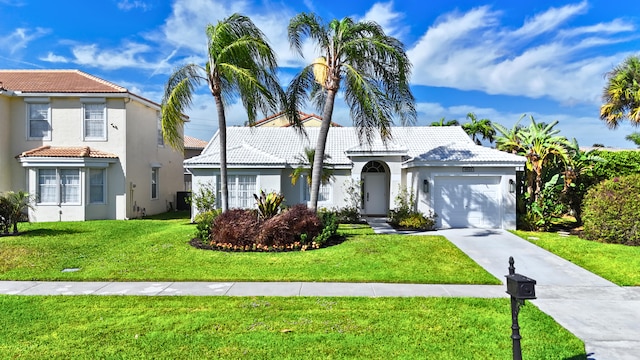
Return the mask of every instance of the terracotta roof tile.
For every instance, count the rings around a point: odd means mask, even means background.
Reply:
[[[118,158],[118,156],[116,155],[87,147],[54,147],[47,145],[26,151],[19,155],[18,157],[73,157],[78,158],[82,157],[97,158]]]
[[[184,135],[184,148],[187,149],[204,149],[208,143],[207,141],[202,140],[186,135]]]
[[[102,79],[78,70],[0,70],[0,81],[5,89],[27,93],[127,93],[127,89]]]

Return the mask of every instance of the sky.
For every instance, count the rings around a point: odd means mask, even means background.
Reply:
[[[265,34],[278,56],[280,82],[285,87],[296,73],[318,55],[312,44],[304,44],[304,58],[290,50],[286,31],[289,20],[300,12],[313,12],[326,21],[350,17],[357,21],[369,20],[379,23],[386,33],[402,41],[412,64],[411,84],[418,112],[417,125],[428,125],[443,118],[464,123],[469,112],[510,128],[526,113],[521,123],[527,125],[531,115],[538,122],[560,121],[556,127],[569,139],[576,138],[581,146],[602,144],[608,147],[635,148],[624,136],[640,129],[625,122],[615,130],[610,130],[598,116],[606,73],[628,56],[640,53],[640,1],[556,1],[544,0],[502,1],[442,1],[438,0],[370,1],[303,0],[299,1],[245,0],[227,1],[205,0],[108,0],[90,1],[0,0],[0,69],[78,69],[125,87],[132,92],[159,103],[168,77],[177,67],[189,63],[204,65],[206,49],[205,27],[235,13],[247,14]],[[192,106],[185,112],[191,118],[184,131],[188,135],[208,141],[218,128],[214,100],[204,85],[194,97]],[[240,103],[232,103],[226,109],[228,126],[244,125],[247,115]],[[344,126],[351,126],[348,107],[338,99],[332,120]],[[319,114],[317,109],[310,107],[302,110]]]

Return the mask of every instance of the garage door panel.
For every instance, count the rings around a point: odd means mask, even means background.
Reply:
[[[434,205],[435,211],[438,216],[438,224],[440,228],[459,227],[493,228],[500,227],[499,189],[500,177],[489,176],[469,177],[455,176],[451,177],[436,177],[434,187]]]

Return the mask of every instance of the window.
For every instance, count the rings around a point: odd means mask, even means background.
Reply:
[[[228,179],[229,208],[249,208],[253,207],[255,201],[253,194],[257,193],[256,186],[256,175],[238,175],[236,176],[229,176]]]
[[[320,187],[318,196],[318,200],[319,202],[326,201],[330,201],[331,199],[331,189],[332,187],[330,183],[328,184],[321,184]],[[310,190],[309,186],[306,185],[306,180],[305,178],[305,183],[303,186],[303,192],[304,190],[303,199],[305,201],[310,201]]]
[[[38,179],[38,203],[58,203],[58,189],[59,189],[56,169],[40,169]]]
[[[89,169],[89,202],[94,204],[105,203],[105,169]]]
[[[158,186],[159,172],[159,168],[154,167],[153,169],[152,167],[151,178],[151,199],[158,199]]]
[[[85,140],[106,140],[106,105],[103,103],[84,103],[84,136]]]
[[[27,103],[28,131],[28,139],[47,140],[51,140],[50,106],[49,103]]]
[[[157,112],[157,145],[161,147],[165,146],[164,145],[164,140],[162,130],[162,122],[161,113],[159,112]]]
[[[38,203],[61,204],[79,204],[81,200],[80,195],[80,174],[79,169],[40,169],[38,172]]]

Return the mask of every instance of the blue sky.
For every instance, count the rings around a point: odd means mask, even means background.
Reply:
[[[373,20],[382,25],[386,32],[402,40],[413,65],[411,84],[417,103],[419,125],[427,125],[444,117],[464,122],[468,112],[510,127],[524,114],[533,115],[537,121],[548,122],[558,120],[562,135],[576,139],[584,146],[600,143],[607,146],[632,148],[633,144],[623,138],[629,133],[640,130],[626,123],[616,130],[609,130],[598,117],[605,73],[628,56],[640,52],[640,3],[635,1],[427,1],[421,0],[369,2],[364,1],[306,0],[302,1],[122,0],[78,1],[0,0],[0,69],[79,69],[126,87],[133,92],[158,102],[169,73],[177,66],[190,62],[204,64],[205,44],[204,27],[236,12],[247,15],[265,32],[279,57],[281,83],[285,85],[302,65],[316,56],[313,46],[305,46],[305,59],[289,50],[286,34],[288,19],[300,12],[314,12],[325,20],[349,16],[357,20]],[[184,131],[189,135],[208,140],[216,130],[217,121],[212,98],[203,87],[187,114],[192,118]],[[242,125],[245,120],[244,110],[238,103],[227,108],[228,125]],[[340,101],[336,107],[333,120],[343,125],[350,125],[348,110]]]

